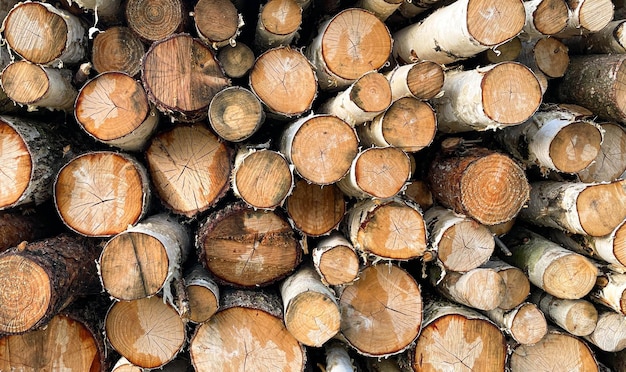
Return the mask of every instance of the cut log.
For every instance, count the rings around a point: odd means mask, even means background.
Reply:
[[[226,291],[220,304],[221,310],[207,321],[199,326],[192,337],[188,348],[193,366],[199,372],[235,370],[261,371],[266,370],[292,372],[304,371],[306,362],[306,350],[289,332],[281,320],[282,309],[279,296],[257,291]]]
[[[234,167],[231,182],[233,193],[248,205],[256,209],[265,209],[272,210],[282,205],[294,186],[294,176],[287,160],[281,153],[273,150],[263,149],[258,150],[242,147],[238,152],[235,158]]]
[[[138,151],[143,149],[158,125],[159,115],[149,102],[148,97],[141,84],[126,73],[118,72],[107,72],[99,75],[85,84],[79,92],[74,107],[74,113],[77,121],[86,133],[95,139],[106,144],[128,151]]]
[[[501,260],[494,256],[490,257],[492,258],[480,267],[487,268],[495,271],[503,278],[505,285],[505,292],[502,300],[498,306],[498,308],[505,310],[511,310],[522,304],[528,297],[531,289],[529,280],[525,273],[520,269]]]
[[[190,125],[179,125],[154,137],[145,153],[152,181],[161,200],[172,212],[189,217],[195,216],[213,206],[229,190],[231,170],[233,163],[233,152],[227,145],[217,137],[202,123]]]
[[[157,109],[174,116],[177,120],[194,122],[206,117],[209,104],[216,93],[231,84],[224,74],[211,49],[202,42],[186,34],[176,34],[153,43],[143,58],[141,70],[143,84],[152,102],[156,103]],[[149,14],[149,10],[141,8],[141,13]],[[174,4],[168,0],[163,3]]]
[[[288,221],[276,212],[268,211],[257,211],[239,204],[232,204],[227,207],[212,213],[205,219],[199,228],[196,239],[196,246],[201,263],[222,283],[240,287],[254,287],[268,285],[283,278],[292,272],[301,261],[302,250]]]
[[[0,212],[0,253],[9,248],[16,246],[24,241],[31,241],[40,240],[49,235],[52,230],[49,224],[45,223],[40,216],[29,214],[15,210],[4,211]]]
[[[0,332],[7,334],[17,334],[36,329],[45,325],[62,310],[77,299],[100,291],[95,262],[101,249],[97,241],[67,234],[63,234],[51,238],[27,244],[25,242],[16,247],[4,251],[0,256],[0,282],[4,291],[0,299]]]
[[[339,332],[341,316],[335,293],[322,283],[319,275],[312,266],[304,266],[285,280],[280,286],[280,290],[283,306],[284,322],[288,331],[302,344],[313,347],[321,347]]]
[[[31,119],[8,116],[0,116],[0,185],[0,210],[28,204],[40,204],[51,198],[52,194],[50,184],[65,161],[65,147],[71,144],[64,139],[48,124]]]
[[[287,119],[299,116],[309,111],[317,94],[317,81],[313,67],[301,52],[289,47],[279,47],[266,51],[257,58],[249,74],[249,85],[252,90],[266,107],[267,111],[278,118]]]
[[[280,150],[293,165],[296,172],[304,179],[311,183],[322,185],[328,185],[337,182],[347,174],[358,152],[359,139],[355,130],[345,121],[333,115],[315,114],[297,120],[289,124],[282,133],[279,144]]]
[[[509,311],[498,308],[484,312],[485,314],[505,332],[511,336],[514,341],[520,344],[534,344],[540,341],[546,335],[548,326],[546,320],[542,311],[534,304],[526,302]]]
[[[202,323],[208,320],[219,308],[220,291],[217,284],[211,277],[209,272],[198,262],[192,268],[189,272],[185,274],[184,279],[185,290],[189,300],[189,306],[190,310],[189,317],[190,321],[196,323]]]
[[[443,66],[431,61],[419,61],[419,62],[398,66],[391,71],[384,74],[389,81],[392,93],[392,102],[404,97],[411,97],[422,100],[428,100],[434,98],[442,92],[444,81],[444,76]]]
[[[522,48],[519,56],[516,60],[528,66],[535,73],[539,72],[543,74],[548,78],[561,78],[565,73],[569,63],[569,58],[568,49],[564,43],[553,37],[543,37],[522,41]]]
[[[566,0],[569,10],[569,17],[566,28],[554,36],[561,38],[566,38],[574,36],[589,34],[597,32],[604,28],[613,19],[614,13],[614,6],[612,1],[608,0]]]
[[[509,359],[509,367],[512,372],[540,371],[544,372],[558,370],[562,370],[584,372],[598,372],[599,368],[594,356],[593,352],[585,342],[571,335],[551,327],[545,337],[534,345],[527,345],[521,344],[515,346]]]
[[[32,1],[27,1],[18,4],[10,10],[2,24],[3,34],[9,47],[24,59],[33,63],[43,65],[54,65],[58,67],[64,64],[75,64],[82,60],[87,52],[87,36],[86,29],[79,18],[64,10],[58,9],[51,4]]]
[[[262,5],[259,13],[254,38],[254,46],[258,51],[262,51],[281,46],[287,46],[291,44],[302,24],[302,14],[303,10],[296,0],[270,0]]]
[[[435,251],[439,263],[447,270],[465,272],[473,269],[485,263],[493,253],[495,246],[495,242],[491,233],[486,227],[471,219],[455,213],[449,209],[438,206],[433,206],[424,213],[424,219],[428,228],[430,248]]]
[[[422,60],[428,60],[443,64],[447,64],[468,58],[517,36],[521,32],[525,22],[526,16],[522,1],[514,0],[499,1],[493,0],[461,0],[453,3],[445,7],[438,9],[421,21],[408,26],[393,33],[393,57],[405,63],[410,63]]]
[[[324,186],[310,183],[305,180],[298,180],[295,184],[292,194],[288,196],[284,207],[294,227],[299,231],[307,236],[315,237],[327,234],[337,228],[342,220],[346,211],[346,201],[343,192],[334,184]]]
[[[129,225],[133,225],[140,221],[147,213],[151,194],[147,172],[143,165],[129,155],[108,151],[98,151],[83,154],[74,158],[61,168],[54,182],[54,200],[56,209],[64,224],[73,231],[82,235],[93,237],[107,237],[115,235],[125,230]]]
[[[365,9],[371,12],[379,18],[383,23],[390,16],[400,7],[404,0],[359,0],[354,6]]]
[[[448,366],[450,370],[493,371],[503,371],[506,363],[506,344],[505,337],[496,325],[483,315],[475,311],[450,302],[432,299],[425,303],[423,327],[415,346],[408,352],[410,367],[413,371],[422,371],[431,372],[440,371],[442,366]]]
[[[125,3],[125,16],[128,26],[143,39],[148,42],[152,42],[164,39],[183,29],[186,16],[184,10],[182,1],[178,0],[127,0]]]
[[[621,268],[626,267],[626,221],[620,223],[618,227],[610,233],[599,237],[595,237],[583,234],[573,234],[555,229],[544,230],[548,238],[568,249],[573,251],[613,265],[617,268]]]
[[[21,105],[26,105],[32,110],[38,107],[42,107],[54,110],[61,110],[69,112],[73,111],[73,105],[77,95],[77,90],[71,84],[73,73],[67,69],[59,69],[46,67],[23,60],[19,60],[10,64],[2,71],[1,78],[2,87],[7,96],[13,101]]]
[[[324,102],[318,109],[318,113],[326,113],[334,115],[340,118],[353,126],[364,123],[375,118],[379,114],[386,110],[392,104],[392,95],[389,81],[381,73],[375,72],[368,72],[358,78],[347,88]]]
[[[219,137],[231,142],[240,142],[247,139],[258,131],[265,121],[265,113],[261,103],[257,96],[247,89],[240,86],[233,86],[224,89],[217,93],[212,99],[208,108],[208,119],[211,127]]]
[[[188,358],[184,357],[178,357],[164,366],[158,369],[163,372],[186,372],[191,371],[192,367]],[[146,370],[142,368],[134,365],[124,357],[121,357],[117,362],[111,371],[112,372],[141,372]]]
[[[603,133],[601,127],[592,121],[591,117],[574,105],[544,105],[529,120],[522,124],[505,128],[495,134],[498,141],[508,152],[527,166],[538,166],[544,174],[549,170],[572,174],[582,171],[592,164],[600,152],[603,139]]]
[[[590,183],[547,181],[532,182],[528,207],[523,209],[519,214],[520,218],[530,223],[542,226],[551,227],[577,234],[583,234],[598,237],[608,235],[620,225],[626,218],[626,180],[618,180],[608,183]]]
[[[122,26],[114,26],[107,29],[103,32],[98,33],[93,40],[93,45],[91,51],[91,59],[94,69],[99,73],[114,71],[124,72],[133,77],[139,74],[141,66],[141,61],[146,49],[140,39],[130,28]]]
[[[553,296],[564,299],[578,299],[584,297],[593,289],[598,271],[597,267],[587,258],[574,252],[570,251],[523,227],[517,225],[502,239],[513,255],[502,257],[505,261],[523,270],[528,275],[530,282]]]
[[[137,367],[152,369],[163,366],[175,358],[182,349],[185,343],[185,324],[175,309],[158,296],[114,303],[108,311],[105,318],[105,330],[107,338],[113,348]]]
[[[602,272],[596,281],[596,285],[589,295],[589,298],[596,303],[601,304],[623,315],[626,315],[626,274],[614,272],[607,270],[607,272]]]
[[[347,345],[339,341],[335,340],[328,342],[324,345],[325,357],[325,372],[351,372],[356,370],[352,359],[347,350]]]
[[[621,54],[626,53],[626,34],[624,29],[626,26],[626,20],[622,19],[612,21],[599,31],[586,35],[568,38],[561,41],[568,47],[570,52],[574,54]]]
[[[608,120],[616,120],[620,122],[626,120],[626,107],[623,87],[626,82],[626,72],[624,64],[626,60],[626,54],[596,54],[581,56],[571,56],[568,68],[564,76],[555,85],[556,98],[560,102],[577,104],[591,110],[595,115]]]
[[[483,64],[487,65],[491,64],[495,64],[507,61],[515,61],[521,53],[522,44],[520,36],[513,38],[506,42],[493,48],[492,48],[480,53],[477,57]]]
[[[443,272],[439,267],[431,266],[428,274],[431,284],[446,298],[457,303],[479,310],[492,310],[497,308],[504,298],[506,290],[504,279],[495,270],[488,268],[476,268],[463,273],[448,271]]]
[[[355,249],[349,241],[342,235],[338,233],[334,233],[326,237],[321,238],[317,244],[312,250],[311,254],[313,264],[323,284],[331,286],[339,286],[349,284],[355,281],[358,277],[360,265],[359,258]]]
[[[582,299],[562,299],[558,298],[538,289],[534,289],[531,293],[529,300],[537,305],[549,320],[574,336],[586,336],[592,333],[596,326],[598,318],[598,313],[594,305],[589,301]]]
[[[542,100],[542,89],[536,76],[529,68],[518,62],[507,61],[500,63],[465,71],[458,69],[446,71],[443,89],[444,93],[441,97],[431,100],[437,113],[438,129],[443,132],[449,133],[473,131],[482,131],[502,128],[523,123],[531,117],[538,109]]]
[[[593,163],[581,171],[577,173],[578,178],[583,182],[593,183],[596,182],[611,182],[621,178],[626,171],[626,128],[617,123],[611,122],[603,122],[598,124],[604,132],[603,139],[598,155]]]
[[[158,214],[149,217],[110,239],[104,247],[98,261],[99,269],[103,287],[111,296],[118,300],[134,300],[152,296],[162,291],[165,298],[172,301],[171,288],[172,281],[181,279],[181,266],[189,254],[191,245],[190,238],[190,233],[186,227],[167,214]]]
[[[341,333],[347,341],[358,353],[368,356],[383,357],[399,353],[407,349],[418,336],[422,320],[422,298],[419,286],[415,279],[403,269],[393,264],[381,264],[367,267],[360,272],[358,280],[352,285],[345,287],[339,297],[339,304],[341,311]]]
[[[399,148],[407,152],[416,152],[429,146],[435,138],[437,127],[436,114],[430,105],[417,99],[409,97],[405,97],[394,101],[388,109],[383,113],[375,117],[371,122],[367,122],[357,127],[360,143],[365,146],[378,146],[382,147],[391,146]]]
[[[428,175],[428,181],[433,194],[436,200],[446,207],[472,218],[485,225],[494,225],[503,223],[512,219],[518,214],[528,199],[530,190],[529,184],[525,174],[521,167],[507,155],[483,148],[475,147],[463,150],[460,154],[452,154],[448,156],[440,155],[432,161]]]
[[[358,198],[376,198],[383,199],[392,197],[398,195],[404,188],[411,175],[411,162],[407,153],[400,149],[393,147],[372,147],[361,150],[354,159],[347,175],[336,183],[339,187],[346,195]]]
[[[594,330],[590,335],[583,337],[603,351],[612,352],[618,352],[626,348],[626,318],[623,314],[608,310],[599,310],[598,315],[598,320]]]
[[[196,3],[192,14],[195,24],[196,31],[200,39],[215,49],[225,46],[234,44],[236,39],[240,32],[240,29],[243,25],[243,20],[239,14],[234,4],[229,0],[201,0]]]
[[[348,213],[344,220],[345,235],[356,249],[366,255],[371,256],[375,259],[406,260],[421,257],[426,251],[428,239],[428,234],[422,212],[416,204],[399,198],[392,198],[383,200],[366,199],[355,204]]]
[[[524,34],[531,38],[540,38],[553,35],[563,31],[566,27],[570,17],[569,8],[565,0],[531,0],[529,1],[524,1],[524,5],[526,12],[526,22],[523,28]]]
[[[0,339],[0,369],[8,371],[51,371],[61,369],[68,372],[82,372],[86,371],[99,372],[109,371],[110,365],[110,358],[101,328],[103,312],[107,304],[103,301],[90,299],[86,301],[79,301],[55,316],[47,323],[45,327],[22,334],[6,336]]]
[[[232,78],[241,78],[245,76],[254,65],[255,61],[255,57],[253,52],[250,47],[238,40],[236,44],[237,45],[226,48],[222,48],[218,50],[217,58],[226,75]]]
[[[427,182],[423,180],[414,180],[408,182],[405,188],[402,192],[402,196],[418,204],[422,209],[424,211],[430,208],[434,203],[433,196],[431,192]]]
[[[314,65],[320,89],[325,90],[340,90],[346,88],[367,72],[380,69],[387,63],[392,47],[392,39],[386,25],[372,13],[366,10],[358,8],[348,8],[336,14],[320,26],[317,35],[306,49],[307,56]]]

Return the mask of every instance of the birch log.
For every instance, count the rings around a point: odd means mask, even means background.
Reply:
[[[563,40],[564,44],[568,47],[571,53],[576,54],[621,54],[626,53],[626,34],[624,29],[626,26],[626,20],[622,19],[617,19],[610,22],[602,29],[596,32],[586,35],[568,38]]]
[[[443,89],[444,93],[441,97],[431,100],[437,113],[438,129],[443,132],[449,133],[498,129],[523,123],[531,117],[538,109],[542,100],[542,89],[536,76],[529,68],[517,62],[509,61],[465,71],[458,69],[446,71]]]
[[[321,238],[315,247],[311,251],[312,260],[314,267],[319,275],[321,280],[325,285],[334,286],[339,286],[349,284],[355,281],[358,277],[359,270],[360,266],[359,257],[354,247],[344,236],[337,232],[335,232],[326,237]]]
[[[258,17],[254,38],[254,46],[257,50],[262,51],[281,46],[289,46],[297,36],[297,33],[301,26],[303,17],[302,16],[303,8],[294,0],[271,0],[262,5]]]
[[[295,229],[308,236],[315,237],[325,235],[336,229],[342,220],[346,211],[346,203],[345,196],[341,190],[334,184],[324,186],[310,183],[306,180],[300,179],[295,184],[292,194],[288,196],[284,207]]]
[[[606,27],[609,22],[613,19],[614,13],[614,5],[612,1],[608,0],[566,0],[569,10],[569,18],[565,29],[555,35],[560,38],[566,38],[574,36],[595,33]]]
[[[562,299],[551,295],[539,289],[534,289],[531,293],[529,300],[537,305],[541,309],[548,319],[566,331],[575,336],[586,336],[592,333],[596,326],[598,318],[598,313],[595,306],[590,302],[584,299]]]
[[[448,271],[443,272],[440,268],[431,266],[428,274],[431,284],[446,298],[457,303],[479,310],[492,310],[497,308],[504,298],[506,288],[504,280],[495,270],[488,268],[476,268],[463,273]]]
[[[120,23],[122,16],[122,11],[121,0],[67,0],[70,4],[74,2],[83,9],[93,13],[96,21],[96,26],[101,20],[105,25],[116,24]]]
[[[488,0],[461,0],[436,10],[421,21],[408,26],[393,33],[393,56],[404,63],[410,63],[422,60],[428,60],[442,64],[447,64],[468,58],[517,36],[522,30],[526,17],[523,1],[511,0],[502,1]]]
[[[622,315],[626,315],[626,274],[615,272],[609,270],[606,272],[602,272],[596,281],[596,285],[589,295],[590,299],[596,303],[603,305]]]
[[[356,3],[355,7],[359,7],[367,10],[371,12],[377,16],[381,21],[385,21],[390,16],[400,7],[404,0],[360,0]]]
[[[626,129],[618,123],[612,122],[600,122],[598,124],[604,132],[603,140],[598,155],[593,163],[576,174],[582,182],[592,183],[597,182],[611,182],[621,178],[626,171]]]
[[[569,64],[569,56],[568,49],[564,43],[553,37],[543,37],[522,41],[522,48],[517,60],[530,68],[536,74],[543,74],[549,79],[562,77],[565,73]]]
[[[618,352],[624,350],[626,347],[626,317],[621,313],[617,313],[610,310],[600,310],[598,313],[598,320],[594,331],[589,335],[584,338],[605,352]]]
[[[531,289],[530,282],[526,274],[519,268],[511,265],[503,261],[496,256],[492,256],[482,267],[496,271],[504,281],[505,285],[505,290],[503,298],[498,307],[506,311],[511,310],[520,305],[528,298]]]
[[[189,300],[189,321],[199,324],[207,321],[219,308],[220,290],[216,282],[211,277],[209,272],[198,262],[185,274],[183,279],[186,293]]]
[[[563,31],[566,27],[570,17],[569,12],[569,8],[565,0],[532,0],[528,1],[524,1],[524,5],[526,12],[526,22],[523,28],[523,33],[530,38],[540,38],[553,35]]]
[[[430,61],[420,61],[418,62],[397,66],[391,71],[384,74],[389,81],[392,93],[392,102],[404,97],[411,97],[422,100],[427,100],[439,95],[442,91],[444,80],[444,73],[443,66],[437,63]]]
[[[484,312],[486,315],[515,340],[518,344],[534,344],[540,341],[546,335],[548,326],[543,313],[535,304],[526,302],[508,311],[498,308]]]

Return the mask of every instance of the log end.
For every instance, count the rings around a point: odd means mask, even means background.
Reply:
[[[0,163],[0,184],[4,185],[0,189],[0,210],[14,206],[22,199],[30,184],[34,166],[29,147],[19,133],[9,124],[9,123],[0,120],[0,136],[1,140]]]
[[[525,303],[518,309],[510,327],[510,331],[516,341],[522,344],[534,344],[538,342],[546,335],[548,327],[546,320],[543,313],[536,305],[529,303]]]
[[[467,7],[467,28],[470,34],[478,43],[488,46],[494,46],[502,43],[518,35],[522,30],[526,20],[526,15],[524,6],[522,1],[514,0],[469,0]]]
[[[543,287],[545,291],[556,297],[564,299],[580,299],[589,293],[593,288],[596,282],[598,271],[597,267],[588,259],[580,255],[572,253],[550,263],[545,270],[543,277]]]

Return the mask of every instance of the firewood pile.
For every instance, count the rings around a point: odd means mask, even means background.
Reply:
[[[28,1],[0,0],[2,25],[0,113],[0,371],[322,371],[625,371],[626,361],[626,8],[618,0],[81,0]]]

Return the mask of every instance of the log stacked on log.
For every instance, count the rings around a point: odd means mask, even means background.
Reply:
[[[0,101],[0,370],[138,371],[159,368],[169,371],[309,371],[317,367],[330,372],[367,370],[418,371],[440,370],[541,371],[579,366],[582,371],[600,370],[599,358],[610,354],[611,366],[623,365],[626,342],[626,180],[626,112],[623,28],[623,4],[606,0],[365,0],[346,2],[331,0],[200,0],[195,2],[162,0],[63,0],[57,3],[36,1],[0,1],[0,15],[9,52],[0,51],[2,94]]]

